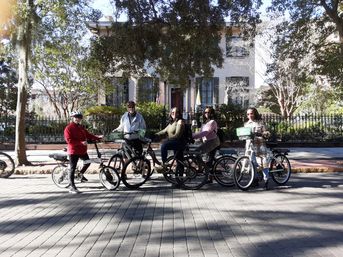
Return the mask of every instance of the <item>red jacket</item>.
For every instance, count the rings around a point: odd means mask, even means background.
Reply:
[[[64,131],[64,138],[68,145],[67,146],[67,154],[83,155],[87,153],[87,145],[84,145],[83,142],[89,140],[99,140],[100,138],[88,132],[82,125],[72,122],[68,125],[67,125]]]

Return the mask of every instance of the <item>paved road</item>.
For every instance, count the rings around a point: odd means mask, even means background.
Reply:
[[[7,179],[0,179],[0,256],[91,256],[146,257],[221,256],[247,256],[251,257],[268,256],[343,256],[343,181],[341,173],[327,173],[325,174],[294,174],[287,186],[277,188],[274,184],[271,191],[265,191],[259,188],[248,192],[243,192],[233,188],[225,189],[216,184],[210,184],[197,191],[188,191],[173,189],[158,175],[139,190],[127,190],[122,186],[114,192],[105,191],[98,182],[96,175],[87,175],[91,182],[79,185],[82,195],[70,195],[64,190],[55,187],[48,175],[15,175]]]

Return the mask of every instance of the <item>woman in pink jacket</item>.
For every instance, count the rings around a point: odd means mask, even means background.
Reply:
[[[220,145],[220,141],[217,135],[217,122],[214,120],[215,116],[215,112],[213,108],[214,107],[206,107],[203,114],[203,118],[204,122],[201,128],[201,131],[192,135],[193,139],[197,139],[201,138],[202,140],[202,144],[196,149],[203,154],[208,154],[209,158],[207,164],[207,165],[211,166],[213,162],[215,154],[215,149]]]

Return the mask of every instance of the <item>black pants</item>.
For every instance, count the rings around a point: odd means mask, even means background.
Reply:
[[[139,139],[133,139],[131,140],[125,139],[125,141],[128,145],[132,147],[138,156],[142,154],[143,150],[142,141]]]
[[[90,162],[87,162],[87,160],[90,160],[88,154],[82,155],[77,155],[71,154],[73,155],[69,155],[69,163],[70,161],[69,168],[69,172],[68,174],[71,187],[75,187],[74,179],[76,167],[77,167],[78,160],[80,159],[84,161],[84,164],[81,170],[80,171],[81,175],[82,173],[83,175],[90,165]]]

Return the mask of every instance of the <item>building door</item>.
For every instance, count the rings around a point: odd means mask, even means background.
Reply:
[[[171,88],[171,108],[176,107],[178,107],[181,111],[182,113],[183,109],[183,97],[182,90],[179,88]]]

